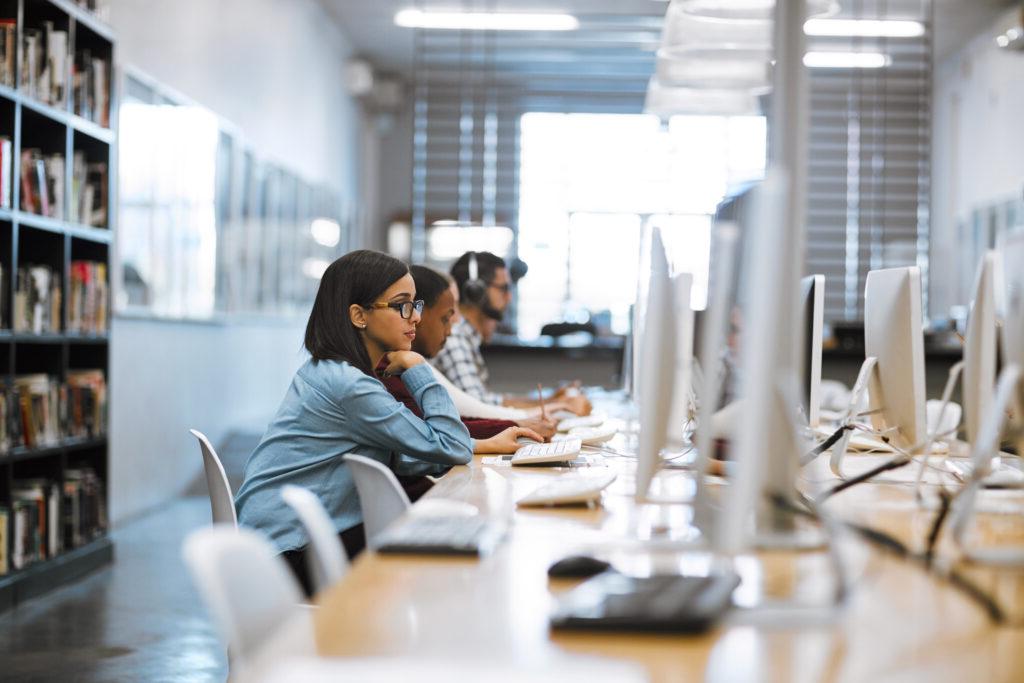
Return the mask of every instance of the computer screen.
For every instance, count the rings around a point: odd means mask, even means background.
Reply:
[[[865,291],[865,356],[878,358],[869,386],[871,420],[874,428],[885,433],[897,446],[908,448],[924,440],[926,431],[925,408],[926,403],[921,282],[920,268],[914,266],[869,271]]]
[[[996,252],[990,251],[983,255],[976,274],[973,297],[966,330],[963,359],[962,397],[966,438],[972,444],[978,436],[981,422],[991,409],[996,380],[997,331],[996,320],[995,284],[998,256]]]
[[[823,325],[824,319],[824,298],[825,276],[819,274],[804,277],[801,281],[800,301],[801,309],[800,316],[803,353],[801,357],[800,378],[800,396],[802,409],[810,427],[818,427],[820,420],[820,399]]]
[[[637,360],[639,385],[638,402],[640,425],[635,495],[638,500],[645,499],[652,479],[660,466],[660,453],[666,442],[669,418],[674,397],[676,342],[676,306],[672,282],[669,276],[666,256],[659,232],[655,230],[652,234],[650,279],[647,289],[647,303],[641,335],[641,352]]]

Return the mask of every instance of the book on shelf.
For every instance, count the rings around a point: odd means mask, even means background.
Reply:
[[[67,372],[66,381],[62,383],[58,378],[39,373],[17,376],[12,388],[0,387],[0,449],[5,451],[15,447],[37,448],[58,445],[66,439],[89,439],[105,435],[108,416],[108,403],[105,373],[99,369],[74,369]]]
[[[62,219],[64,215],[64,195],[65,175],[64,158],[62,154],[56,153],[44,156],[40,149],[32,148],[21,151],[21,210],[49,217]]]
[[[75,438],[95,438],[105,433],[107,418],[107,396],[104,372],[98,369],[88,370],[69,370],[67,374],[66,405],[63,421],[65,436]]]
[[[83,152],[75,151],[73,159],[70,211],[69,220],[74,223],[79,223],[95,227],[105,227],[107,222],[107,211],[108,187],[107,166],[105,162],[88,163]]]
[[[12,208],[12,177],[14,166],[12,157],[13,149],[11,138],[7,136],[0,136],[0,207],[7,209]]]
[[[0,84],[9,87],[15,87],[15,61],[17,34],[16,19],[1,18],[0,23]]]
[[[68,32],[56,29],[52,21],[43,21],[42,28],[29,27],[23,28],[21,88],[31,96],[48,105],[59,107],[65,103],[67,94],[68,44]]]
[[[69,332],[85,334],[104,334],[107,330],[108,287],[107,280],[107,264],[103,262],[76,260],[71,262],[70,277],[70,288],[68,296],[67,327]]]
[[[15,332],[26,332],[36,334],[57,333],[61,331],[61,309],[62,297],[60,276],[50,265],[26,264],[18,267],[16,289],[13,297],[14,303],[12,326]]]
[[[11,490],[11,499],[14,511],[15,531],[14,535],[13,568],[20,569],[34,562],[54,557],[63,550],[64,535],[61,520],[61,511],[62,503],[60,485],[56,482],[45,479],[14,480]]]
[[[108,526],[103,482],[91,467],[70,468],[65,471],[62,501],[63,537],[63,546],[68,549],[78,547],[101,535]]]
[[[16,394],[20,426],[20,444],[30,448],[46,447],[59,444],[62,435],[61,418],[66,406],[66,389],[57,378],[40,373],[16,376],[14,382]]]
[[[10,571],[8,552],[9,543],[8,538],[8,521],[10,517],[9,508],[0,504],[0,577]]]
[[[109,60],[94,56],[88,49],[77,52],[76,56],[72,81],[74,110],[75,114],[105,127],[109,127],[110,81]]]
[[[64,471],[63,483],[53,479],[39,478],[16,480],[12,484],[10,514],[13,520],[9,569],[19,570],[35,562],[53,558],[63,552],[85,544],[102,534],[107,527],[106,507],[103,495],[103,483],[91,467],[76,467]]]

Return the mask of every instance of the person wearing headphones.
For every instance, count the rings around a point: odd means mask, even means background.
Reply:
[[[495,323],[502,319],[512,297],[512,284],[508,268],[501,258],[489,252],[470,252],[463,254],[453,265],[450,272],[458,290],[460,319],[453,324],[450,336],[433,362],[434,366],[458,388],[475,398],[489,404],[526,408],[537,406],[537,401],[509,397],[488,390],[486,384],[489,374],[480,350],[482,344],[489,340],[495,328]],[[555,394],[553,409],[563,408],[571,412],[582,415],[589,414],[591,407],[586,397],[580,394],[573,395],[563,387]]]

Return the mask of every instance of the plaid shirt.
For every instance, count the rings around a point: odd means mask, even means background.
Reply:
[[[480,350],[483,338],[466,319],[462,318],[453,325],[451,333],[441,351],[433,361],[434,366],[456,386],[477,399],[487,403],[501,405],[503,401],[501,394],[489,392],[486,387],[489,374]]]

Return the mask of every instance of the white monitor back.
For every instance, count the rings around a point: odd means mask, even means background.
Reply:
[[[800,387],[800,399],[810,427],[817,427],[820,422],[820,401],[824,304],[825,276],[820,274],[805,276],[801,281],[801,289],[800,296],[801,308],[799,320],[802,325],[802,347],[804,351],[801,358]]]
[[[638,403],[640,423],[635,495],[638,500],[645,499],[652,479],[660,465],[660,451],[665,445],[669,419],[673,400],[676,360],[676,322],[673,286],[668,273],[667,260],[659,232],[655,230],[652,238],[651,267],[645,314],[640,342],[642,346],[638,359],[639,383]]]
[[[743,229],[749,240],[744,251],[745,288],[741,345],[740,421],[733,441],[736,472],[725,494],[725,503],[717,517],[712,546],[723,553],[743,552],[755,539],[751,536],[750,513],[755,512],[755,530],[758,536],[785,535],[792,523],[792,515],[779,515],[768,496],[795,497],[800,445],[796,438],[794,349],[798,342],[796,314],[799,279],[788,266],[792,245],[783,218],[789,180],[783,171],[771,170],[758,188],[749,215],[743,218]]]
[[[1004,313],[1002,342],[1004,365],[1016,365],[1024,371],[1024,232],[1017,232],[1005,237],[1001,248],[1002,258],[1003,297]],[[1018,435],[1017,448],[1019,453],[1024,453],[1024,416],[1017,415]],[[1017,386],[1017,405],[1024,407],[1024,379]]]
[[[983,254],[975,279],[973,299],[968,320],[965,340],[962,391],[966,436],[969,443],[974,443],[978,437],[981,424],[991,408],[995,389],[996,377],[997,334],[995,289],[998,255],[994,250]]]
[[[674,377],[672,399],[667,432],[667,444],[674,449],[680,447],[685,443],[687,436],[687,426],[690,422],[691,393],[691,382],[694,336],[694,312],[690,306],[693,277],[691,273],[680,273],[672,277],[672,290],[674,306],[675,339],[676,339]]]
[[[869,271],[866,282],[864,308],[866,357],[877,357],[877,365],[869,386],[871,418],[873,426],[879,430],[893,430],[889,435],[896,445],[905,448],[924,440],[926,428],[925,409],[926,405],[922,299],[920,269],[915,266]]]

